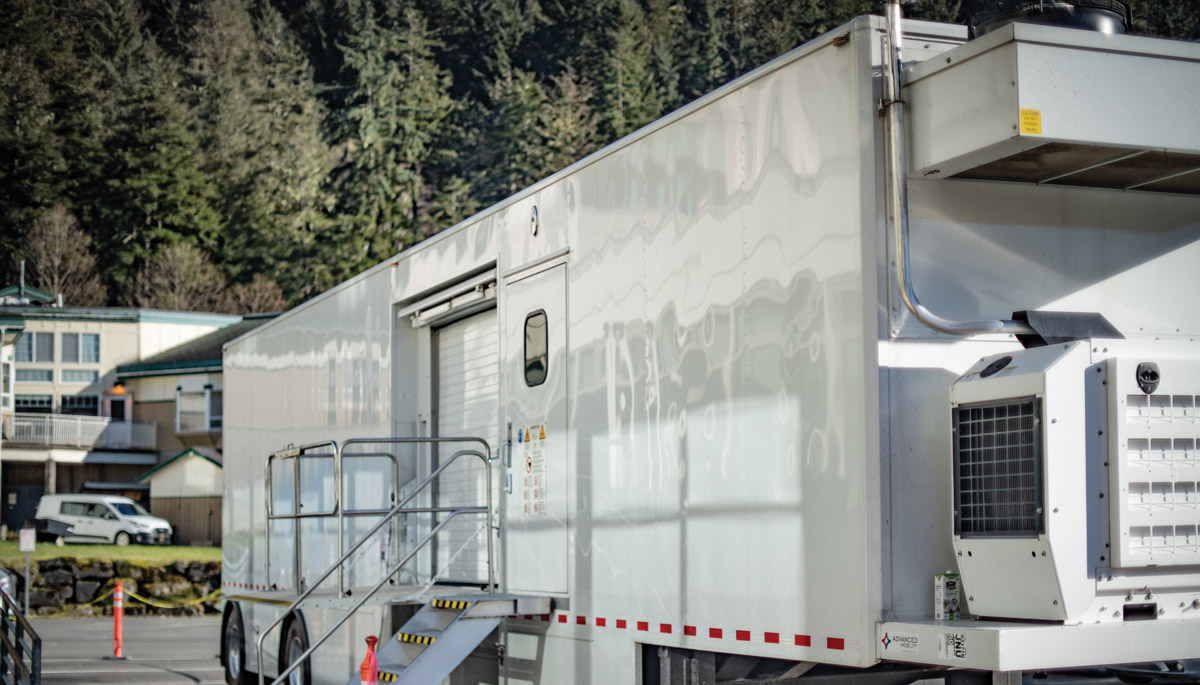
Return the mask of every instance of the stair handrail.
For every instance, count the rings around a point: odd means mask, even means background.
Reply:
[[[41,685],[41,663],[42,645],[40,637],[26,618],[17,602],[4,592],[0,592],[0,607],[0,645],[4,653],[0,658],[0,676],[6,675],[8,660],[12,661],[15,676],[19,670],[21,677],[12,682],[24,685]],[[29,664],[24,663],[26,654],[29,658]]]
[[[441,521],[436,524],[426,536],[422,538],[406,556],[390,568],[387,574],[375,585],[357,602],[328,630],[304,652],[289,664],[287,668],[272,681],[270,685],[280,685],[292,672],[306,661],[314,651],[326,641],[366,603],[389,579],[391,575],[395,573],[414,556],[451,520],[458,514],[471,513],[482,513],[483,507],[475,507],[452,511]],[[259,685],[264,685],[261,660],[261,644],[259,650]]]
[[[291,664],[271,685],[277,684],[308,657],[314,649],[325,641],[367,601],[449,521],[460,513],[487,513],[485,526],[490,528],[492,511],[490,451],[483,440],[476,438],[392,438],[348,440],[339,447],[335,456],[339,467],[341,452],[348,444],[390,442],[400,443],[413,442],[460,442],[479,441],[484,443],[487,454],[467,449],[457,451],[417,485],[412,492],[401,500],[303,592],[270,624],[260,632],[257,642],[257,662],[260,685],[265,685],[263,673],[263,645],[268,634],[279,625],[335,571],[339,570],[350,557],[395,516],[405,512],[403,508],[461,456],[474,456],[480,458],[484,464],[487,486],[487,507],[465,507],[452,511],[416,544],[413,550],[387,572],[378,583],[308,650]],[[494,568],[491,536],[489,530],[488,546],[489,592],[495,592]]]
[[[339,490],[342,486],[341,476],[343,456],[358,456],[344,454],[345,450],[353,445],[366,444],[425,444],[458,443],[476,443],[480,444],[486,456],[482,456],[485,467],[487,523],[490,527],[494,512],[491,476],[491,463],[496,460],[491,455],[490,445],[485,439],[476,437],[391,437],[389,438],[352,438],[345,441],[335,452],[335,477]],[[489,591],[494,591],[497,586],[495,572],[492,536],[487,537],[488,581]],[[344,519],[347,512],[343,508],[339,508],[336,513],[338,520],[338,548],[342,549],[345,525]],[[339,570],[338,579],[338,592],[340,597],[345,596],[344,573]],[[455,509],[434,507],[423,510],[427,512],[442,513]],[[424,488],[429,478],[414,489],[412,495]],[[389,512],[384,518],[390,518],[395,515]],[[397,484],[396,496],[399,496]],[[457,458],[457,453],[451,459]],[[338,497],[343,493],[339,492]]]
[[[301,518],[313,518],[330,516],[341,511],[341,474],[338,442],[331,440],[291,447],[268,455],[264,468],[264,474],[266,525],[264,562],[267,584],[270,585],[271,559],[271,521],[291,518],[294,522],[293,534],[295,538],[293,567],[294,579],[299,590],[301,579],[301,548],[299,532]],[[322,447],[333,447],[333,454],[321,453],[309,455],[309,458],[335,458],[335,486],[333,512],[305,513],[300,512],[300,485],[301,473],[297,462],[309,451]],[[296,459],[297,463],[294,472],[292,514],[277,515],[273,511],[273,484],[272,463],[277,460]],[[339,514],[339,527],[342,519]]]

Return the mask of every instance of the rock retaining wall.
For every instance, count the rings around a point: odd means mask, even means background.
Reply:
[[[174,605],[189,603],[204,597],[220,586],[221,562],[196,562],[94,561],[64,557],[35,562],[30,570],[32,576],[29,597],[30,612],[42,616],[68,612],[73,616],[112,614],[112,597],[89,604],[109,590],[120,580],[125,588],[158,603]],[[196,605],[167,609],[149,606],[128,597],[123,605],[126,615],[197,615],[217,612],[218,597]],[[24,566],[8,568],[15,582],[14,597],[19,604],[24,602]]]

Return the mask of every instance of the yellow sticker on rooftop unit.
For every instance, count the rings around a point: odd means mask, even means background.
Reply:
[[[1020,109],[1020,130],[1022,134],[1031,134],[1042,135],[1042,124],[1041,111],[1038,109]]]

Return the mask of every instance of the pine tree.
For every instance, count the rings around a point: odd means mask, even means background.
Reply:
[[[335,118],[335,131],[342,163],[335,170],[333,192],[337,193],[342,224],[349,229],[341,238],[348,251],[343,260],[362,266],[381,259],[422,237],[418,221],[423,214],[422,203],[429,200],[433,190],[424,171],[443,152],[435,146],[457,105],[447,92],[451,83],[447,72],[434,61],[433,54],[437,44],[419,13],[410,9],[395,17],[378,18],[368,11],[361,18],[361,29],[342,47],[347,69],[347,105]]]
[[[315,250],[314,234],[328,228],[332,201],[323,185],[332,159],[321,133],[325,113],[317,98],[308,65],[286,23],[266,1],[257,0],[248,8],[243,0],[215,0],[203,7],[195,37],[188,45],[187,94],[191,115],[205,150],[205,174],[216,183],[220,199],[217,204],[225,226],[214,252],[226,275],[236,282],[249,283],[256,274],[268,273],[281,284],[289,299],[305,297],[333,284],[325,274],[324,257]]]
[[[543,138],[543,163],[539,176],[550,175],[582,158],[601,147],[602,142],[598,136],[598,119],[590,103],[594,96],[594,86],[568,65],[552,81],[549,100],[541,109],[538,126]]]
[[[689,101],[707,93],[724,83],[729,72],[725,57],[726,47],[726,34],[716,0],[687,0],[685,7],[688,25],[691,29],[688,38],[681,42],[682,64],[679,88],[681,97],[685,101]]]
[[[94,145],[96,132],[88,126],[87,110],[96,95],[92,73],[77,60],[79,26],[72,22],[70,14],[40,0],[13,0],[0,3],[0,279],[12,283],[16,263],[25,251],[25,231],[42,212],[56,204],[75,206],[71,195],[90,176],[86,167],[87,153]]]
[[[610,12],[610,25],[606,34],[606,47],[604,55],[604,79],[601,86],[602,118],[612,136],[619,138],[659,117],[664,109],[664,98],[652,68],[651,37],[647,27],[645,14],[636,0],[616,0]]]
[[[499,199],[512,194],[537,180],[544,168],[544,154],[539,115],[547,105],[548,98],[544,88],[533,74],[519,69],[513,70],[490,85],[487,90],[489,104],[484,131],[485,149],[482,164],[486,186],[490,198]]]

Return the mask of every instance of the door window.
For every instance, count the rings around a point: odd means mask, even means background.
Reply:
[[[64,515],[87,516],[88,504],[77,502],[67,502],[65,501],[60,504],[60,514]]]
[[[548,371],[548,346],[547,317],[544,310],[539,310],[528,315],[525,320],[524,335],[524,372],[526,385],[530,387],[538,386],[545,382]]]
[[[88,510],[88,516],[95,518],[106,519],[113,519],[117,517],[103,504],[99,503],[95,503],[90,506]]]

